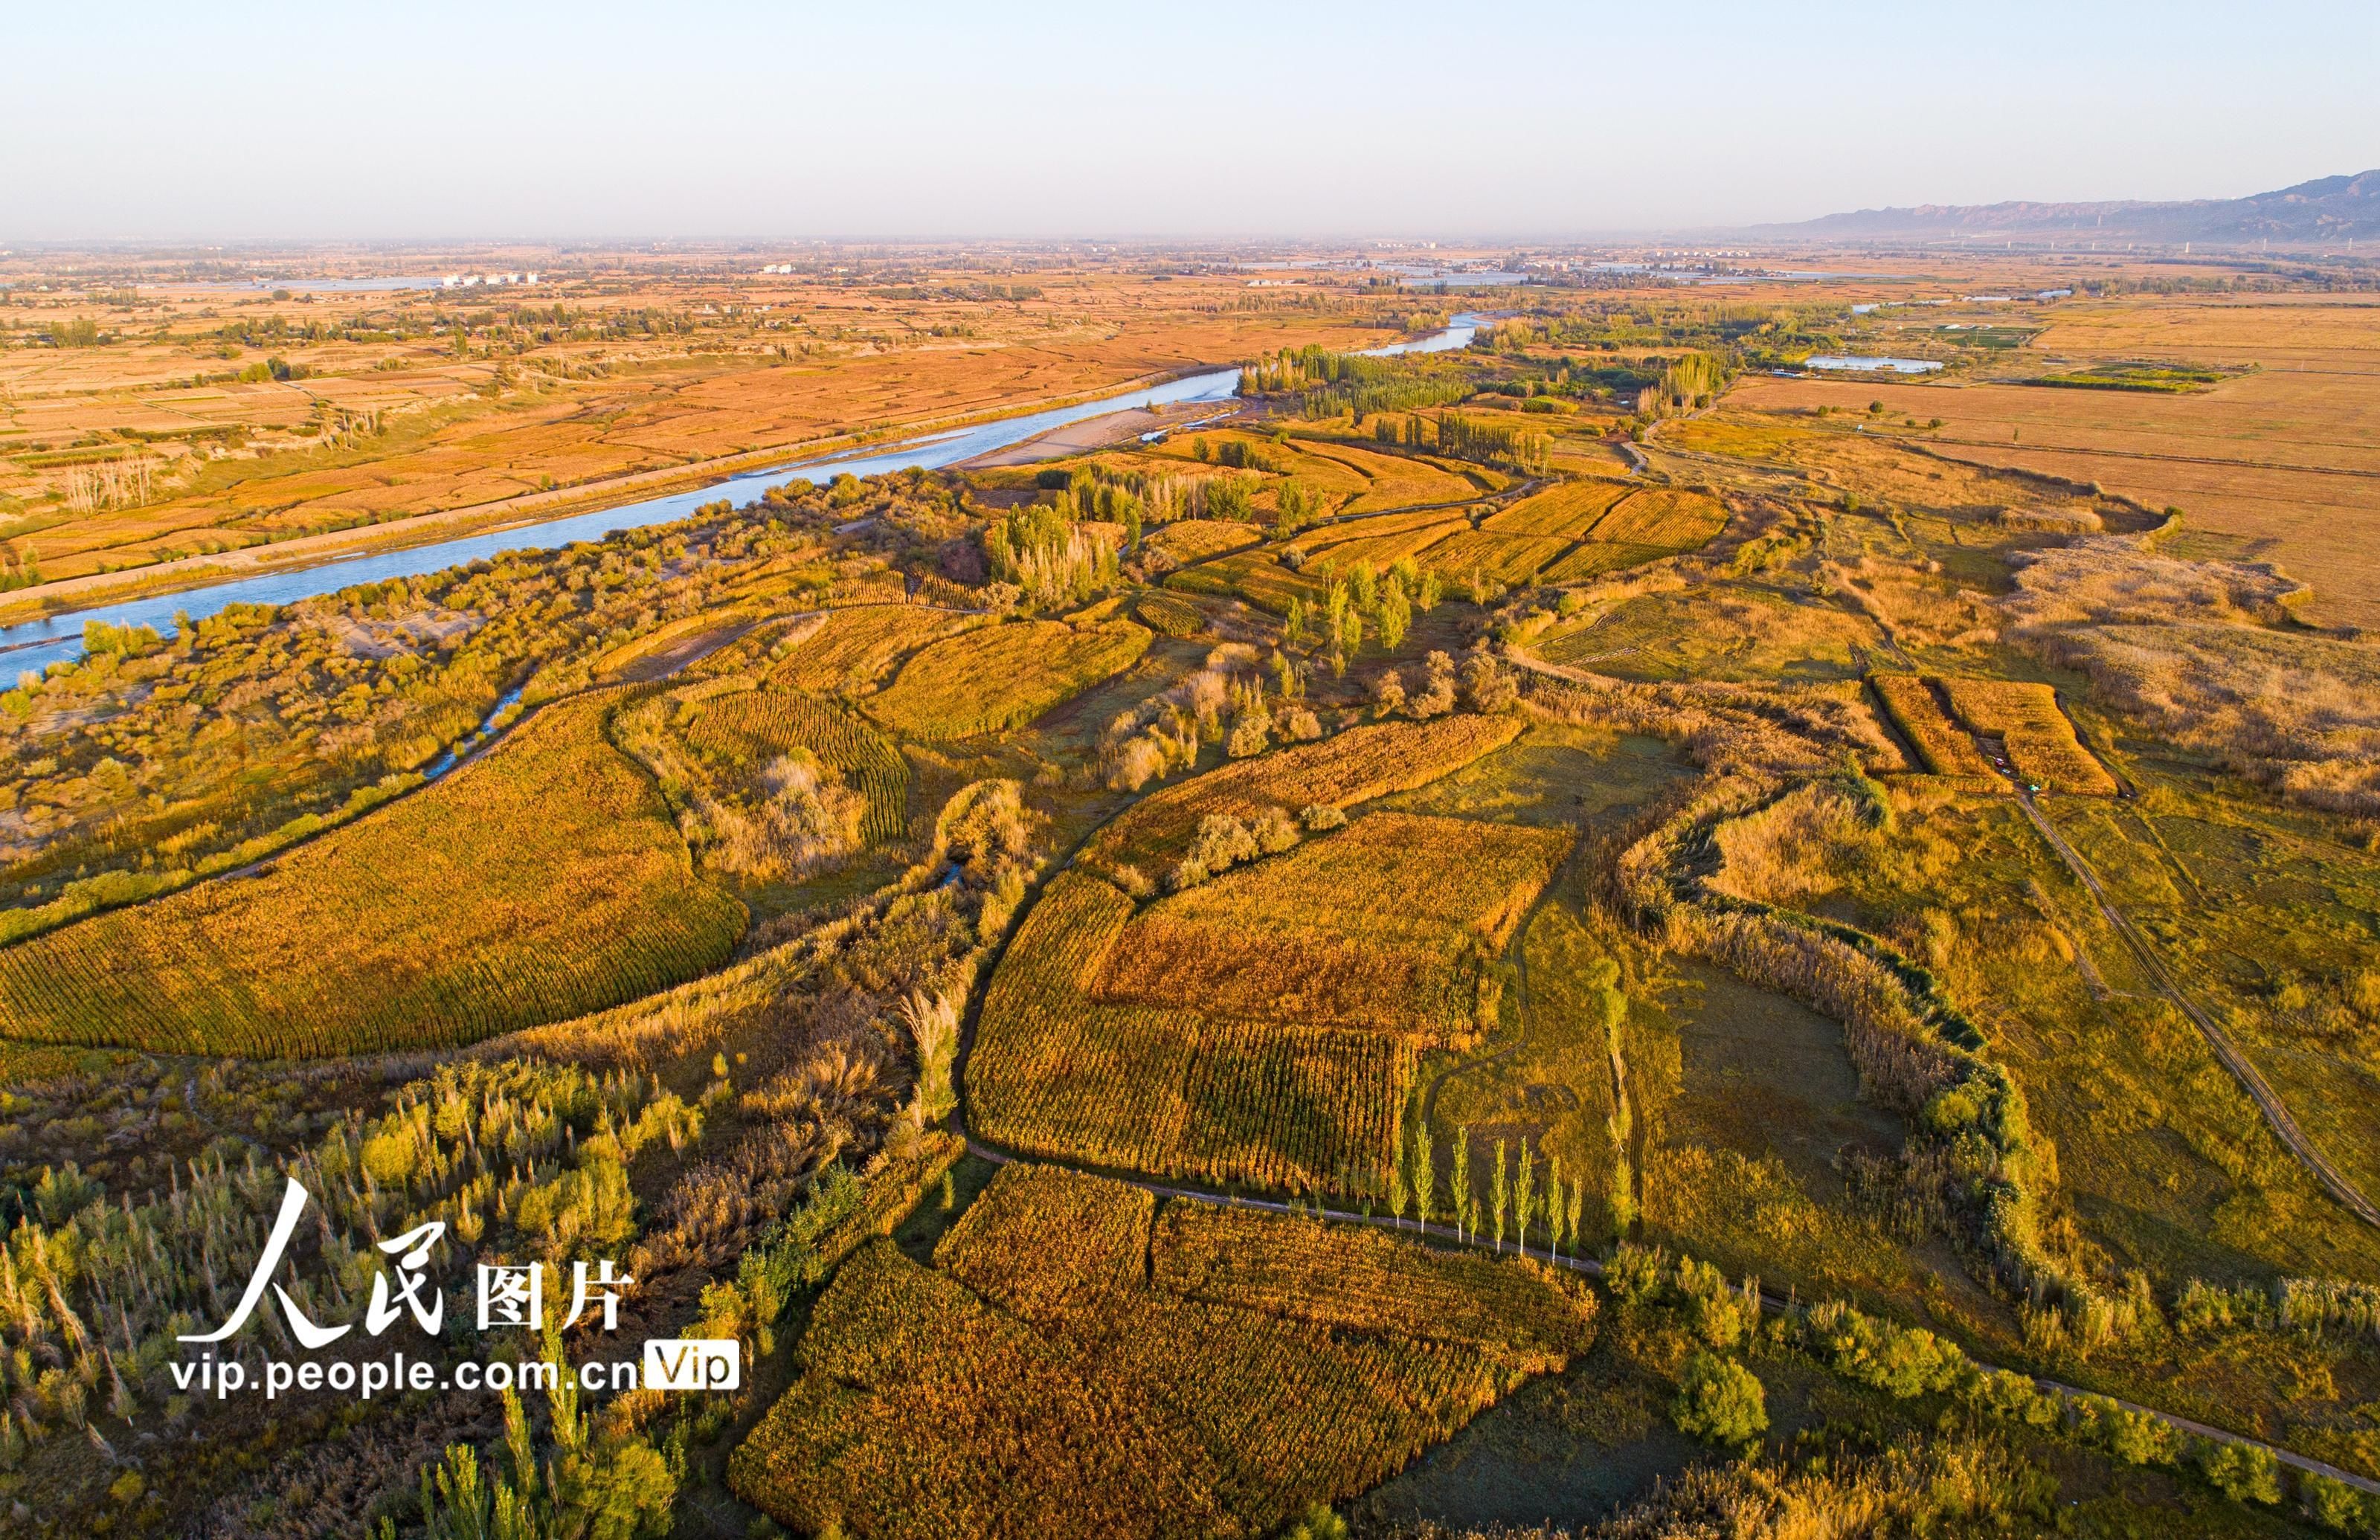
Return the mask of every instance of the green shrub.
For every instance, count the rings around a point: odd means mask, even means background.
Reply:
[[[1838,1301],[1814,1307],[1805,1321],[1805,1340],[1815,1354],[1837,1372],[1902,1400],[1959,1384],[1969,1369],[1966,1358],[1956,1345],[1923,1328],[1906,1328],[1866,1316]]]
[[[1731,1446],[1748,1444],[1767,1429],[1764,1388],[1757,1376],[1737,1361],[1699,1351],[1688,1360],[1671,1413],[1674,1424],[1681,1431],[1713,1443]]]
[[[2277,1504],[2281,1497],[2278,1461],[2269,1449],[2225,1441],[2207,1441],[2198,1444],[2197,1463],[2210,1484],[2235,1501]]]
[[[2344,1482],[2315,1473],[2302,1473],[2298,1481],[2304,1515],[2314,1523],[2341,1534],[2362,1534],[2380,1527],[2380,1502],[2375,1502]]]

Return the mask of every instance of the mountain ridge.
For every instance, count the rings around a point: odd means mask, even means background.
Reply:
[[[1932,204],[1839,212],[1806,221],[1758,226],[1755,233],[1772,238],[1864,238],[1958,235],[2049,236],[2162,243],[2250,244],[2272,239],[2297,246],[2380,236],[2380,169],[2318,178],[2243,198],[2164,201],[2143,200],[2058,201],[2010,200],[1981,205]]]

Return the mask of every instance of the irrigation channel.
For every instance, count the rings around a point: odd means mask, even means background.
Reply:
[[[722,497],[741,503],[796,474],[873,476],[915,467],[941,468],[1036,438],[1061,427],[1144,405],[1229,400],[1242,373],[1234,367],[1196,373],[1065,406],[1009,418],[882,448],[795,460],[644,501],[430,543],[66,611],[0,628],[0,680],[81,656],[85,623],[149,626],[164,635],[175,630],[177,612],[202,620],[236,604],[282,605],[358,585],[427,574],[513,551],[541,551],[600,539],[621,530],[673,522]],[[1449,351],[1467,346],[1483,321],[1478,314],[1463,311],[1439,333],[1366,351],[1366,356]]]

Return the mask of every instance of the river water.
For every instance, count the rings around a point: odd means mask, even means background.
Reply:
[[[162,635],[173,632],[177,612],[203,619],[238,603],[280,605],[354,586],[434,572],[511,551],[549,550],[626,529],[675,521],[722,497],[742,504],[796,474],[821,480],[844,473],[864,477],[915,467],[940,468],[1026,441],[1058,427],[1143,405],[1228,400],[1241,373],[1231,368],[877,449],[795,460],[648,500],[421,545],[213,583],[170,593],[107,601],[0,628],[0,680],[81,655],[85,622],[152,626]],[[1439,333],[1367,351],[1376,356],[1453,350],[1468,346],[1481,319],[1464,312]]]

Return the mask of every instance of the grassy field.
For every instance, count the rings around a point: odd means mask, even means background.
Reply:
[[[0,1034],[27,1040],[119,1044],[171,1052],[306,1057],[461,1043],[602,1008],[673,984],[720,964],[745,926],[743,908],[698,879],[650,782],[604,734],[613,697],[595,695],[540,710],[496,748],[423,791],[291,852],[252,875],[222,878],[145,905],[102,915],[0,952]]]
[[[1942,417],[1938,451],[1983,464],[2036,469],[2125,493],[2155,507],[2177,505],[2229,556],[2271,558],[2317,585],[2314,615],[2334,622],[2368,624],[2380,613],[2380,566],[2364,534],[2380,513],[2380,470],[2361,449],[2379,418],[2380,318],[2366,302],[2292,294],[2253,298],[2181,297],[2065,307],[2027,354],[2092,362],[2162,358],[2263,366],[2198,394],[2041,390],[2016,384],[1970,383],[1960,389],[1792,381],[1746,382],[1730,402],[1767,412],[1802,413],[1822,404],[1856,412],[1871,397],[1924,420]]]
[[[1369,1487],[1491,1404],[1527,1374],[1558,1369],[1594,1341],[1595,1302],[1577,1287],[1514,1261],[1446,1256],[1388,1235],[1279,1218],[1208,1214],[1178,1203],[1157,1214],[1148,1194],[1062,1171],[1019,1166],[1004,1170],[938,1245],[929,1269],[883,1243],[848,1267],[816,1309],[802,1346],[805,1373],[735,1455],[730,1475],[739,1492],[786,1523],[880,1535],[1271,1535],[1311,1501],[1335,1501]]]
[[[1629,680],[1697,679],[1750,682],[1840,683],[1859,678],[1864,654],[1878,639],[1874,622],[1852,610],[1806,601],[1766,587],[1746,583],[1718,591],[1706,588],[1641,594],[1582,616],[1579,623],[1556,628],[1535,647],[1547,660]]]
[[[1151,632],[1127,621],[1081,628],[1053,622],[1027,622],[979,628],[933,643],[913,656],[890,685],[866,702],[868,712],[892,729],[929,740],[957,738],[1021,727],[1084,689],[1129,667],[1149,646]]]

